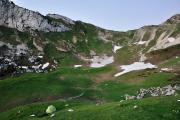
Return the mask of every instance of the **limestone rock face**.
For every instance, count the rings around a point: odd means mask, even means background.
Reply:
[[[20,31],[25,31],[31,29],[31,30],[35,30],[47,32],[51,31],[54,32],[58,32],[67,31],[71,29],[69,28],[62,23],[58,22],[51,21],[49,20],[44,16],[37,12],[32,11],[18,6],[16,5],[12,2],[8,0],[0,0],[0,25],[12,28],[15,28],[19,30]]]
[[[177,14],[173,16],[164,23],[176,24],[179,24],[180,22],[180,14]]]
[[[61,15],[55,14],[47,14],[46,16],[56,19],[59,19],[63,21],[67,24],[75,24],[75,22],[71,19],[67,17]]]

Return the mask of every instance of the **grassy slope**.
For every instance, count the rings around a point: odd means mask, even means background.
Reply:
[[[90,69],[84,68],[80,69],[68,68],[60,68],[53,72],[41,74],[35,74],[31,73],[16,77],[6,79],[0,82],[0,95],[4,97],[0,97],[0,111],[8,110],[11,108],[19,106],[38,102],[49,101],[59,99],[64,99],[84,93],[79,102],[68,101],[68,103],[76,112],[69,113],[64,106],[67,102],[59,101],[51,103],[41,103],[20,107],[0,114],[0,119],[33,119],[28,115],[33,114],[39,114],[38,116],[43,116],[45,108],[50,104],[55,104],[58,109],[57,118],[60,119],[87,119],[91,120],[96,119],[111,120],[128,119],[168,119],[166,120],[172,119],[176,120],[180,116],[179,112],[174,112],[173,110],[179,110],[179,103],[175,102],[180,96],[175,97],[151,98],[140,101],[129,101],[122,103],[117,103],[117,101],[121,100],[124,94],[136,94],[136,91],[143,88],[162,86],[172,83],[173,82],[169,80],[174,77],[174,73],[159,73],[159,71],[135,71],[114,79],[108,78],[100,83],[96,83],[101,77],[97,79],[97,76],[114,72],[115,69],[110,66],[98,69]],[[97,36],[99,29],[92,25],[83,23],[78,21],[74,27],[72,31],[59,33],[43,33],[39,32],[38,34],[40,39],[36,38],[36,42],[43,42],[39,40],[44,40],[48,43],[44,48],[47,57],[55,58],[60,61],[60,66],[69,66],[75,64],[81,64],[82,62],[73,55],[74,53],[89,54],[90,50],[95,50],[98,54],[107,53],[112,54],[112,43],[105,43]],[[134,30],[127,33],[123,33],[113,32],[113,42],[120,43],[125,46],[117,52],[115,59],[118,60],[117,64],[127,64],[137,59],[137,55],[134,52],[138,53],[140,48],[135,46],[129,47],[126,46],[128,42],[134,35]],[[22,33],[12,29],[1,27],[0,29],[2,33],[0,37],[2,41],[9,42],[13,44],[20,44],[15,40],[17,34],[22,41],[28,44],[29,48],[33,48],[31,37],[28,33]],[[163,68],[165,66],[179,65],[179,59],[172,59],[162,64]],[[56,44],[57,46],[70,48],[70,51],[66,53],[57,51],[55,48]],[[97,106],[91,104],[91,102],[96,102],[98,101],[110,101],[108,102],[116,101],[116,103],[110,103]],[[134,105],[141,106],[136,110],[132,109]],[[74,35],[77,39],[77,43],[74,43],[73,39]],[[22,109],[22,114],[17,113],[18,109]],[[174,34],[178,34],[180,28],[178,28]],[[41,119],[48,119],[50,118],[45,116]],[[86,102],[79,103],[82,99]],[[152,40],[152,45],[155,43]]]
[[[175,75],[171,73],[160,73],[144,71],[144,73],[138,72],[139,73],[133,72],[128,74],[121,77],[114,79],[116,80],[111,80],[107,78],[104,82],[96,83],[97,77],[102,74],[107,74],[115,69],[111,66],[106,67],[97,69],[79,68],[81,69],[67,68],[60,68],[54,72],[46,73],[42,73],[36,74],[31,73],[18,77],[8,78],[0,82],[0,92],[1,96],[0,103],[0,110],[3,111],[16,106],[26,104],[43,101],[48,101],[56,99],[66,99],[70,97],[76,96],[82,93],[85,93],[81,98],[89,101],[117,101],[121,100],[123,95],[127,93],[130,94],[135,94],[137,90],[143,87],[163,86],[168,84],[172,82],[168,80]],[[127,80],[133,81],[135,79],[143,79],[143,81],[137,84],[131,83]],[[133,76],[133,79],[129,77],[129,76]],[[143,73],[147,76],[142,76]]]
[[[141,100],[136,100],[120,102],[116,102],[99,105],[88,104],[83,102],[82,103],[69,101],[67,102],[57,101],[49,103],[41,103],[24,106],[19,107],[0,114],[0,118],[3,120],[11,120],[9,119],[18,120],[20,119],[25,120],[47,120],[51,119],[66,120],[150,120],[154,119],[155,120],[179,120],[180,118],[180,103],[177,101],[180,97],[180,96],[172,97],[173,96],[169,97],[157,97],[149,98]],[[56,106],[58,111],[54,114],[56,114],[54,118],[50,118],[50,117],[45,115],[45,110],[49,104],[52,104]],[[66,111],[70,108],[74,110],[75,111],[71,112]],[[30,117],[31,113],[37,115],[34,117]],[[66,104],[69,104],[69,106],[65,107]],[[134,106],[138,106],[135,110]],[[19,113],[17,112],[20,111]]]

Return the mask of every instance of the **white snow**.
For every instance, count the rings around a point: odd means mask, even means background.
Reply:
[[[148,57],[144,56],[146,55],[141,53],[141,56],[139,61],[142,62],[143,62],[148,59],[146,58]]]
[[[129,65],[123,65],[122,64],[121,69],[123,69],[123,71],[114,75],[116,77],[120,76],[126,73],[137,70],[143,70],[149,68],[153,69],[151,68],[157,68],[156,65],[152,65],[151,63],[137,62],[134,63]]]
[[[68,109],[69,112],[73,112],[75,110],[71,109]]]
[[[117,46],[115,45],[113,49],[113,52],[116,53],[116,51],[122,48],[122,46]]]
[[[136,44],[141,45],[142,45],[146,43],[146,41],[140,41]]]
[[[82,65],[74,65],[74,68],[78,68],[83,66]]]
[[[169,68],[161,68],[161,71],[166,71],[167,72],[173,70]]]
[[[171,43],[175,41],[176,39],[172,37],[170,37],[169,39],[168,37],[168,42]]]
[[[102,55],[104,56],[93,56],[93,59],[92,57],[90,67],[94,68],[98,68],[103,67],[114,62],[114,57],[112,56],[108,57],[107,55]]]
[[[42,69],[44,69],[48,67],[49,65],[49,63],[45,63],[42,67]]]

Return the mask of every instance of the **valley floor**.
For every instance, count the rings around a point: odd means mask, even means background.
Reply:
[[[126,100],[126,95],[133,96],[137,96],[137,92],[142,88],[146,89],[164,87],[168,85],[178,85],[180,80],[178,74],[174,72],[160,70],[163,68],[168,68],[168,66],[179,66],[178,60],[174,58],[162,63],[157,69],[149,69],[129,72],[118,77],[112,77],[117,71],[116,66],[112,64],[101,68],[69,68],[71,67],[58,68],[54,71],[47,73],[29,73],[19,76],[5,79],[0,81],[0,92],[1,96],[0,101],[0,116],[1,120],[38,119],[52,119],[52,118],[45,113],[46,109],[49,105],[54,105],[57,109],[53,117],[53,119],[63,120],[65,119],[70,120],[118,120],[120,119],[125,120],[148,120],[152,119],[163,120],[169,120],[171,119],[176,120],[180,119],[180,101],[179,91],[174,91],[177,93],[172,93],[171,96],[161,96],[153,97],[149,94],[145,95],[143,99],[139,99],[133,98],[133,100]]]

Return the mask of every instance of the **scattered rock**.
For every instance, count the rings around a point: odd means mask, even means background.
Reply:
[[[120,101],[121,103],[125,101],[123,100]]]
[[[180,85],[178,84],[177,84],[173,86],[172,85],[168,85],[164,87],[154,87],[148,88],[146,89],[142,88],[139,90],[137,95],[136,96],[132,96],[127,94],[124,95],[125,100],[141,99],[142,99],[146,96],[153,96],[151,97],[160,96],[168,96],[177,95],[176,91],[179,91],[180,89]]]
[[[65,107],[68,107],[69,105],[70,104],[65,104]]]
[[[42,69],[44,69],[48,67],[49,65],[49,63],[45,63],[42,67]]]
[[[31,117],[33,117],[37,116],[33,114],[31,115],[29,116]]]
[[[132,108],[137,109],[139,107],[136,105]]]
[[[75,110],[71,109],[68,109],[68,112],[73,112]]]
[[[125,100],[132,100],[136,98],[136,96],[131,96],[127,94],[125,94]]]
[[[46,113],[49,114],[54,114],[52,113],[56,112],[56,110],[55,106],[51,105],[47,107],[49,108],[46,109]]]
[[[50,117],[54,117],[56,115],[54,113],[50,115]]]

